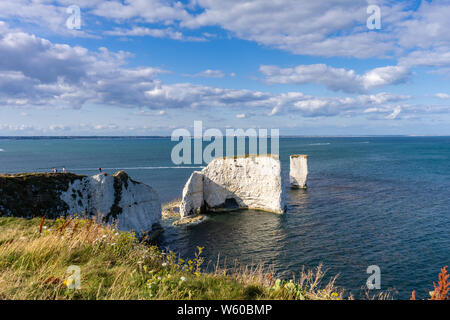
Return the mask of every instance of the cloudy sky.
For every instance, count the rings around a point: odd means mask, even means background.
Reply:
[[[283,135],[370,135],[375,134],[450,135],[450,0],[433,1],[301,0],[193,0],[176,1],[154,0],[58,0],[0,0],[0,135],[170,135],[175,128],[192,128],[194,120],[202,120],[205,128],[278,128]],[[380,29],[376,24],[376,13],[370,5],[377,5],[381,12]],[[76,7],[80,8],[80,24],[78,29]]]

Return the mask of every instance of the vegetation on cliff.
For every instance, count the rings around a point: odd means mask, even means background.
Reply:
[[[321,269],[303,272],[296,281],[280,281],[260,268],[254,269],[224,270],[216,268],[215,272],[209,273],[202,272],[203,259],[201,255],[202,248],[198,248],[198,253],[194,259],[186,261],[171,252],[162,252],[158,247],[137,241],[133,233],[119,232],[113,227],[97,223],[90,219],[75,218],[48,220],[36,218],[29,220],[20,218],[2,217],[0,221],[0,299],[343,299],[343,292],[335,288],[332,281],[322,286],[321,281],[324,274]],[[73,265],[80,270],[80,289],[73,289],[76,278],[66,272],[74,270]]]
[[[87,176],[70,173],[21,173],[19,174],[0,174],[0,216],[31,217],[40,217],[45,214],[50,218],[57,218],[60,214],[68,209],[67,204],[59,198],[60,192],[66,192],[70,184],[77,180],[82,179]]]

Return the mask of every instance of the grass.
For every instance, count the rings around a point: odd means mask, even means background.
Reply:
[[[162,252],[158,247],[137,241],[133,233],[119,232],[113,227],[104,225],[88,219],[76,218],[49,220],[36,218],[29,220],[20,218],[2,217],[0,221],[0,299],[217,299],[221,300],[240,299],[343,299],[343,291],[336,288],[333,280],[323,285],[321,281],[325,273],[320,267],[315,270],[303,271],[297,281],[281,281],[261,268],[241,268],[230,270],[216,268],[214,272],[206,273],[201,270],[204,260],[201,254],[203,249],[199,247],[195,259],[186,261],[172,252]],[[71,265],[80,269],[80,289],[71,289],[77,282],[75,276],[66,272]]]
[[[173,200],[166,203],[162,204],[162,218],[165,219],[179,218],[180,217],[180,213],[179,209],[181,202],[181,198],[178,198]]]

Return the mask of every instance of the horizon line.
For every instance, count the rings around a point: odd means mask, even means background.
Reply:
[[[80,135],[60,136],[40,135],[12,136],[4,136],[0,135],[0,139],[31,139],[35,138],[46,139],[79,139],[84,138],[84,139],[107,138],[134,138],[138,139],[165,138],[171,138],[171,135],[153,135],[149,136],[133,135],[88,135],[84,136]],[[421,135],[409,134],[385,135],[379,134],[381,135],[279,135],[278,138],[341,138],[376,137],[450,137],[450,135]],[[213,137],[213,135],[209,136],[189,136],[190,138],[194,138]],[[224,135],[221,137],[244,137],[248,138],[254,136],[230,136]],[[272,138],[269,134],[266,138]]]

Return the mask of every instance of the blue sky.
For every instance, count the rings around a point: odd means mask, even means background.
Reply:
[[[450,1],[282,0],[277,1],[261,0],[189,0],[183,1],[145,0],[112,1],[86,0],[34,1],[30,0],[6,1],[0,2],[0,135],[170,135],[175,128],[192,128],[194,120],[202,120],[204,128],[279,128],[282,135],[450,135]],[[366,21],[373,18],[373,11],[367,12],[369,5],[376,5],[380,10],[381,29],[369,29]],[[80,7],[81,25],[79,29],[70,28],[75,23],[67,9],[71,4]]]

